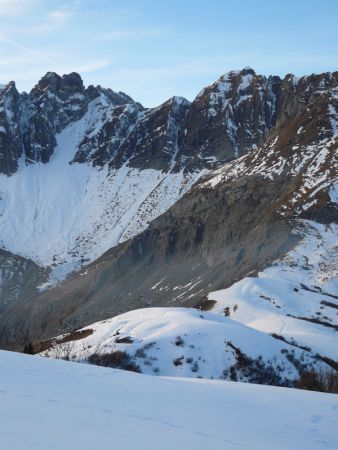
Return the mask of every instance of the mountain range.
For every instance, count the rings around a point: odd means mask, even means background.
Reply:
[[[47,73],[29,93],[19,93],[12,81],[0,89],[0,347],[7,349],[40,351],[49,356],[66,355],[76,360],[93,360],[110,352],[124,352],[134,366],[146,373],[237,379],[256,382],[264,370],[272,376],[266,383],[291,385],[304,369],[325,367],[338,369],[338,156],[338,72],[306,76],[264,77],[247,68],[226,74],[200,92],[192,102],[176,96],[156,108],[146,108],[123,93],[93,85],[85,88],[79,75]]]

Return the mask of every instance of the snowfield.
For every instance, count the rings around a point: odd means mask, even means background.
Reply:
[[[56,450],[112,450],[207,450],[320,450],[337,448],[338,436],[338,396],[334,395],[288,389],[247,384],[215,381],[154,377],[116,370],[0,351],[0,403],[1,447],[7,450],[26,450],[34,448]]]
[[[149,169],[141,170],[128,167],[127,163],[118,170],[109,170],[108,163],[102,168],[85,163],[72,163],[80,142],[90,131],[104,121],[106,109],[98,106],[99,100],[93,100],[83,118],[69,126],[56,136],[57,146],[48,164],[37,163],[27,166],[22,158],[18,171],[9,177],[0,173],[0,247],[31,260],[43,267],[53,267],[49,282],[54,284],[63,279],[73,270],[80,269],[82,264],[89,263],[101,256],[105,251],[143,231],[153,219],[163,213],[179,199],[205,171],[190,173],[175,173]]]

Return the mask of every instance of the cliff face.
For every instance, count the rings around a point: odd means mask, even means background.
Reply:
[[[337,73],[330,73],[297,79],[290,74],[283,79],[275,76],[266,77],[256,74],[250,67],[240,71],[228,73],[202,91],[192,103],[180,97],[174,97],[156,108],[145,109],[125,94],[93,86],[85,88],[79,74],[73,73],[61,77],[54,73],[47,73],[32,90],[29,94],[19,94],[12,81],[0,91],[1,161],[0,172],[10,175],[17,170],[18,160],[22,155],[27,163],[48,162],[56,149],[56,136],[69,125],[78,121],[86,115],[90,103],[94,101],[96,113],[101,119],[94,128],[84,130],[72,162],[90,162],[101,167],[105,164],[118,168],[127,162],[130,166],[142,169],[149,168],[168,171],[173,165],[178,172],[182,167],[191,170],[214,167],[221,162],[226,162],[243,155],[263,142],[270,130],[306,109],[309,105],[325,103],[337,85]]]

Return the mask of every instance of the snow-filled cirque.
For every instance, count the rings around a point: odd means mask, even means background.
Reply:
[[[201,175],[203,171],[192,173],[178,172],[174,173],[151,169],[142,170],[125,165],[118,169],[109,170],[108,165],[94,168],[91,164],[72,162],[81,141],[88,132],[94,134],[103,118],[106,108],[102,108],[97,99],[90,103],[87,113],[83,118],[69,126],[56,137],[57,145],[53,155],[47,164],[38,163],[27,165],[22,158],[17,172],[11,176],[0,175],[0,244],[3,249],[32,260],[43,267],[54,267],[50,278],[52,282],[62,278],[73,270],[96,259],[113,246],[135,235],[146,228],[149,222],[165,211],[182,196]]]
[[[109,450],[113,448],[124,450],[171,450],[175,448],[185,450],[229,450],[233,449],[248,450],[309,450],[334,449],[338,440],[338,397],[334,395],[230,382],[153,377],[116,370],[0,351],[0,396],[1,444],[7,450],[27,450],[33,448],[57,450],[71,448],[75,450]]]

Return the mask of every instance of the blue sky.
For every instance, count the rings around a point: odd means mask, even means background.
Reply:
[[[272,0],[243,0],[239,2],[224,0],[64,0],[0,0],[0,83],[15,79],[19,90],[30,90],[46,71],[54,71],[61,74],[77,71],[81,74],[86,85],[97,84],[124,91],[146,106],[154,106],[174,95],[182,95],[191,100],[204,87],[229,70],[250,66],[259,73],[284,75],[291,72],[297,75],[338,70],[338,0],[286,0],[279,2]]]

